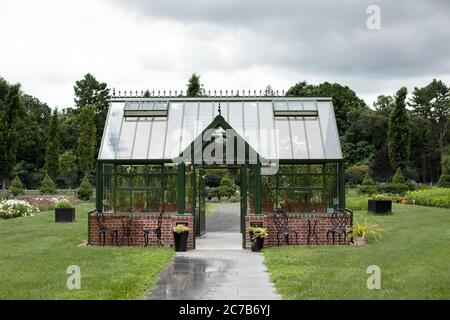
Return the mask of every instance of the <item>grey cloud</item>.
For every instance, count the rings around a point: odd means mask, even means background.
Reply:
[[[113,3],[143,19],[162,19],[184,24],[188,27],[194,38],[207,41],[211,34],[236,33],[244,34],[244,41],[237,41],[237,46],[233,51],[233,64],[222,60],[211,50],[207,67],[215,70],[256,66],[269,66],[311,72],[324,75],[358,75],[364,77],[388,77],[419,76],[432,73],[437,75],[450,73],[450,41],[448,41],[450,26],[450,4],[444,0],[424,1],[370,1],[337,1],[331,0],[309,1],[276,1],[260,0],[232,1],[228,0],[212,1],[201,0],[185,1],[114,0]],[[366,8],[371,4],[380,5],[382,29],[377,31],[371,31],[366,28]],[[202,52],[197,59],[194,54],[189,55],[190,61],[200,63],[206,54]],[[202,32],[202,30],[214,30],[210,32]]]

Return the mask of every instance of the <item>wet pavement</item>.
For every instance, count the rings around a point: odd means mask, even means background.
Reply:
[[[234,203],[219,203],[214,212],[206,216],[206,228],[207,232],[240,232],[240,202]]]
[[[225,232],[207,232],[205,236],[197,238],[196,245],[197,249],[183,253],[177,253],[174,261],[161,275],[156,287],[146,294],[146,298],[157,300],[269,300],[281,299],[276,293],[273,285],[270,281],[268,271],[263,263],[264,259],[262,254],[242,249],[242,235],[238,232]],[[230,211],[233,207],[228,205],[224,208],[219,208],[207,218],[207,227],[209,219],[215,219],[214,216],[223,215],[226,210]],[[239,231],[239,217],[238,215],[237,226]],[[239,214],[239,203],[236,210]]]

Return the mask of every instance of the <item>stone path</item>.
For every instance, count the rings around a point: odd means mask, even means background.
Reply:
[[[155,289],[146,295],[147,299],[166,300],[205,300],[270,300],[281,299],[276,293],[273,285],[270,281],[269,275],[263,262],[263,255],[242,249],[242,235],[237,232],[209,232],[204,236],[197,239],[197,249],[184,253],[177,253],[174,262],[162,273]],[[227,214],[226,210],[233,207],[227,205],[219,208],[207,218],[207,225],[209,219],[228,219],[223,217],[213,217],[220,214]],[[239,218],[237,221],[239,231]]]
[[[235,203],[223,203],[217,204],[215,211],[210,214],[206,217],[206,228],[207,232],[240,232],[240,203],[239,202]]]

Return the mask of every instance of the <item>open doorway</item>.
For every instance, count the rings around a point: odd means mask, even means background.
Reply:
[[[242,218],[240,166],[202,166],[197,174],[198,206],[196,214],[196,246],[198,249],[205,248],[213,248],[217,249],[224,248],[230,249],[233,248],[238,249],[242,248]]]

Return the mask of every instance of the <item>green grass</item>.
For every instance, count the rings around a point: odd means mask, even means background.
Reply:
[[[137,299],[142,298],[145,291],[155,285],[159,272],[171,262],[174,253],[173,249],[114,247],[83,247],[79,246],[87,237],[87,211],[93,208],[93,204],[82,204],[76,207],[76,223],[66,224],[54,224],[54,211],[43,212],[34,217],[20,218],[0,222],[0,299]],[[69,290],[66,285],[67,277],[66,270],[69,265],[78,265],[81,270],[81,290]]]
[[[450,299],[450,263],[449,254],[450,232],[450,211],[446,209],[394,204],[393,215],[375,216],[359,211],[355,213],[356,220],[363,223],[366,217],[369,222],[378,223],[386,232],[380,242],[371,241],[365,247],[343,246],[295,247],[264,249],[265,261],[278,292],[286,299]],[[366,272],[368,265],[378,265],[381,269],[381,290],[369,290],[366,283],[369,276]]]

